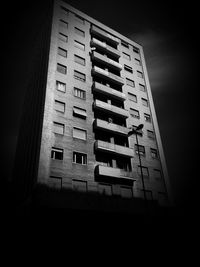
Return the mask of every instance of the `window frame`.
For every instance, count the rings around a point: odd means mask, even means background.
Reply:
[[[83,66],[86,66],[86,59],[78,55],[74,54],[74,62]],[[79,60],[76,60],[77,59]],[[82,61],[79,61],[80,60]]]
[[[73,138],[85,141],[87,141],[87,130],[84,129],[79,127],[74,126],[72,130],[72,134]],[[79,130],[85,133],[85,138],[81,138],[74,136],[74,129]]]
[[[87,158],[87,154],[82,152],[77,151],[73,151],[72,158],[72,163],[81,165],[86,166],[87,164]],[[76,153],[81,154],[84,156],[86,156],[86,160],[83,160],[85,158],[81,158],[81,162],[83,162],[81,163],[76,162],[77,158],[75,155],[75,153],[78,154]],[[86,163],[83,163],[85,161]]]
[[[86,100],[86,91],[82,89],[75,87],[74,88],[74,96],[80,99],[85,100]],[[75,91],[80,91],[78,92],[83,93],[83,96],[85,97],[81,97],[75,94]]]
[[[55,147],[52,147],[51,150],[51,159],[56,160],[58,160],[63,161],[64,155],[64,149],[59,148]],[[56,151],[57,153],[61,153],[62,156],[61,159],[57,158],[55,158],[56,154],[55,155]]]
[[[57,63],[57,72],[62,73],[60,74],[66,75],[67,73],[67,66],[64,65],[60,63]],[[62,72],[58,70],[58,68],[59,66],[63,68],[64,68],[65,72]]]
[[[77,27],[74,27],[74,31],[77,35],[82,37],[85,38],[85,31],[82,30]]]

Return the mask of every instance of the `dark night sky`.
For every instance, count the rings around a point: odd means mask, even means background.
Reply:
[[[190,8],[186,2],[164,1],[155,2],[149,1],[123,1],[123,5],[118,1],[107,1],[103,0],[97,1],[78,1],[67,1],[71,5],[135,41],[143,45],[150,82],[159,125],[173,191],[176,203],[189,209],[190,205],[196,203],[196,185],[197,179],[196,174],[197,160],[193,141],[197,133],[196,121],[197,123],[197,85],[195,81],[197,70],[196,40],[197,36],[197,8],[190,2]],[[41,7],[37,1],[28,2],[21,1],[17,3],[13,1],[6,4],[4,9],[7,19],[3,18],[2,23],[2,54],[4,65],[4,77],[2,92],[2,105],[3,145],[5,150],[3,160],[4,169],[9,168],[6,177],[10,177],[13,162],[24,93],[24,88],[28,79],[28,73],[31,67],[31,50],[40,24],[41,14],[47,1],[42,1]]]

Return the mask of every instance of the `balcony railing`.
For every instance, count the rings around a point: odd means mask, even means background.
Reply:
[[[105,39],[106,40],[108,40],[113,43],[118,45],[119,43],[119,39],[110,34],[103,30],[93,25],[92,24],[91,31],[92,33],[96,34],[96,35],[101,37]]]
[[[116,56],[114,57],[119,58],[121,55],[120,51],[119,51],[116,49],[110,46],[104,42],[97,40],[99,39],[93,38],[92,38],[91,42],[91,46],[97,47],[102,50],[113,56]]]
[[[108,153],[120,155],[125,157],[129,157],[129,158],[134,156],[134,154],[133,149],[123,146],[118,145],[111,143],[99,140],[96,140],[95,143],[95,149],[99,151],[107,152]]]
[[[116,75],[111,73],[106,70],[103,69],[96,66],[94,66],[92,70],[92,74],[94,75],[98,75],[97,76],[105,78],[105,79],[113,82],[117,84],[122,85],[124,84],[124,81],[122,77]]]
[[[108,66],[113,68],[114,69],[120,70],[122,69],[122,65],[119,63],[105,56],[100,54],[101,53],[93,52],[92,55],[92,60],[95,60]]]
[[[102,93],[103,94],[112,96],[114,98],[118,99],[122,101],[125,101],[126,97],[126,95],[125,94],[110,87],[97,82],[94,82],[93,87],[93,91]]]
[[[117,107],[108,103],[101,101],[97,99],[94,102],[94,108],[97,109],[107,111],[109,113],[117,115],[124,118],[128,118],[129,116],[129,112],[126,110],[122,108]]]
[[[95,119],[94,124],[94,128],[103,130],[107,131],[112,132],[119,135],[127,136],[127,135],[130,130],[128,128],[112,123],[99,119]]]
[[[119,179],[123,179],[134,180],[132,181],[136,180],[136,177],[133,172],[124,171],[124,170],[118,168],[114,168],[100,165],[97,165],[95,169],[95,171],[96,175],[101,176],[111,177]]]

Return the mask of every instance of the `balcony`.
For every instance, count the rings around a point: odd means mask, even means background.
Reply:
[[[95,109],[107,111],[108,113],[120,116],[120,117],[127,118],[129,117],[129,112],[126,110],[115,106],[102,101],[96,99],[94,102],[94,107]]]
[[[98,92],[103,94],[111,96],[116,99],[123,101],[125,101],[126,97],[126,95],[125,94],[110,87],[99,83],[98,82],[94,82],[93,86],[93,90],[94,92]]]
[[[120,179],[127,179],[132,181],[137,180],[134,177],[134,173],[125,171],[121,169],[117,168],[107,167],[108,166],[97,165],[95,169],[95,174],[99,176],[103,176],[115,178]]]
[[[115,58],[119,58],[121,55],[120,51],[119,51],[116,49],[108,45],[104,42],[97,40],[99,39],[93,38],[92,38],[91,42],[91,46],[94,47],[96,47],[111,55],[117,57]]]
[[[101,55],[101,54],[97,52],[93,52],[92,55],[92,60],[94,61],[96,60],[98,62],[105,64],[105,65],[110,67],[114,69],[120,70],[122,69],[122,65],[119,63],[109,58],[104,55]]]
[[[94,127],[95,129],[99,129],[115,133],[116,134],[124,136],[128,136],[127,135],[130,130],[128,128],[112,123],[99,119],[95,119],[94,123]]]
[[[124,85],[124,81],[122,77],[116,75],[111,73],[106,70],[103,69],[96,66],[94,66],[92,70],[92,74],[105,79],[109,81],[111,81],[119,85]]]
[[[126,147],[118,145],[103,141],[99,140],[96,140],[95,143],[95,150],[109,153],[114,154],[120,155],[125,157],[129,157],[130,158],[134,156],[134,154],[133,149]]]
[[[96,34],[96,35],[101,37],[113,43],[118,45],[119,43],[119,39],[115,37],[103,30],[93,25],[92,25],[91,29],[91,33]]]

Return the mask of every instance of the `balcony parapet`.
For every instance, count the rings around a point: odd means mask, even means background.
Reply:
[[[104,42],[97,40],[99,39],[93,38],[92,38],[91,42],[91,46],[97,47],[111,55],[117,57],[115,58],[119,58],[121,55],[120,51],[119,51],[116,49],[110,46]]]
[[[122,101],[125,101],[126,99],[126,95],[123,93],[114,89],[113,88],[102,84],[97,82],[94,82],[93,87],[93,91],[98,92],[103,94],[112,96],[114,98],[118,99]]]
[[[117,115],[121,117],[128,118],[129,116],[129,112],[126,110],[122,108],[117,107],[108,103],[101,101],[97,99],[94,102],[94,108],[101,110],[105,110],[110,113]]]
[[[114,178],[121,179],[136,180],[136,177],[134,172],[130,172],[117,168],[108,167],[108,166],[97,165],[95,169],[96,174],[100,176],[112,177]]]
[[[119,63],[97,52],[93,52],[92,55],[92,60],[96,60],[97,61],[113,68],[114,69],[120,70],[122,69],[122,65]]]
[[[128,128],[112,123],[99,119],[95,119],[94,123],[94,127],[97,129],[99,129],[115,133],[116,134],[124,136],[128,136],[127,135],[130,130]]]
[[[110,34],[103,30],[99,28],[94,25],[92,25],[91,30],[92,33],[96,34],[96,35],[101,37],[105,39],[106,40],[108,40],[113,43],[118,45],[119,43],[119,39]]]
[[[96,150],[105,152],[117,155],[120,155],[126,157],[132,158],[134,156],[134,152],[133,149],[123,146],[118,145],[111,143],[99,140],[96,140],[95,143],[95,148]]]
[[[109,80],[115,83],[120,85],[124,85],[124,81],[122,77],[116,75],[111,73],[106,70],[103,69],[96,66],[95,65],[92,69],[92,73],[93,75],[97,75],[97,76],[105,78],[107,80]]]

